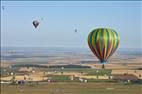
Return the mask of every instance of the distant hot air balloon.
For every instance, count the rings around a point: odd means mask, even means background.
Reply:
[[[3,11],[5,7],[3,5],[2,7]]]
[[[43,20],[43,17],[40,19]]]
[[[77,29],[75,29],[75,32],[77,32]]]
[[[36,19],[35,21],[34,19],[33,24],[36,29],[37,27],[39,24],[39,23]]]
[[[102,67],[103,69],[104,67],[105,62],[106,64],[108,59],[112,54],[113,54],[118,47],[120,40],[120,38],[117,32],[112,29],[104,28],[99,28],[95,29],[91,32],[90,33],[88,37],[88,44],[91,50],[94,54],[94,55],[101,61],[99,62],[103,64]]]

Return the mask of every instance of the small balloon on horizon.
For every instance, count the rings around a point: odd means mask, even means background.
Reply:
[[[5,8],[5,6],[2,6],[2,10],[6,9]]]
[[[76,28],[75,31],[76,32],[78,32]]]

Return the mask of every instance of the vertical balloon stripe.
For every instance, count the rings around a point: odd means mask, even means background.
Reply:
[[[102,49],[102,58],[105,59],[105,55],[104,57],[105,51],[105,37],[107,36],[104,35],[105,31],[102,27],[102,33],[101,31],[102,35],[102,39],[101,37],[102,41],[102,45],[101,43],[102,47],[101,51]]]
[[[116,39],[117,37],[115,33],[116,32],[113,32],[114,34],[114,47],[116,47],[116,41],[117,43]]]
[[[110,37],[109,32],[106,28],[107,34],[107,48],[106,49],[108,50],[105,52],[108,53],[109,47],[109,35]],[[105,58],[107,59],[107,54],[106,54]]]
[[[88,44],[93,53],[95,53],[95,51],[94,51],[92,46],[91,45],[91,41],[93,40],[89,39],[92,37],[90,37],[92,33],[90,33],[88,37]]]
[[[106,59],[107,59],[110,53],[111,49],[112,42],[110,40],[109,42],[108,53],[107,52]]]
[[[100,57],[98,53],[97,54],[97,50],[94,49],[93,45],[91,45],[92,43],[92,37],[94,32],[91,32],[89,35],[88,39],[88,43],[90,47],[90,48],[94,54],[96,54],[97,57]]]
[[[98,55],[96,48],[95,50],[95,44],[96,46],[95,41],[95,37],[94,37],[97,32],[94,32],[93,30],[91,38],[92,40],[92,42],[91,42],[93,50],[94,50],[97,55],[97,57],[99,57],[99,53]]]
[[[98,44],[97,48],[101,57],[102,57],[101,50],[101,29],[99,29],[99,31],[97,39],[97,46]]]
[[[102,54],[102,46],[101,48],[102,40],[101,42],[102,38],[101,32],[102,32],[100,28],[98,35],[97,39],[98,37],[97,42],[97,46],[98,44],[97,48],[100,55],[100,57],[101,59],[103,55]]]
[[[91,44],[92,48],[92,51],[93,49],[95,53],[93,53],[97,55],[97,57],[99,57],[95,49],[94,48],[94,40],[95,42],[94,38],[94,34],[97,33],[93,31],[91,34],[90,40],[91,38],[92,41],[91,42],[92,46]]]
[[[102,57],[100,49],[99,40],[96,45],[97,50],[100,56],[99,55],[99,59],[102,59]]]
[[[112,50],[112,52],[115,46],[115,35],[113,31],[112,33],[113,38],[112,41],[113,41]]]
[[[114,40],[114,32],[110,31],[112,36],[112,47],[108,56],[109,58],[109,56],[112,52],[114,48],[115,41]]]
[[[111,32],[113,37],[112,42],[113,40],[112,50],[111,50],[109,55],[108,53],[108,57],[106,58],[109,58],[114,51],[115,47],[115,36],[114,32]]]
[[[117,48],[120,42],[120,38],[117,32],[115,31],[116,36],[117,36],[115,40],[118,42],[116,42],[116,46]]]
[[[100,45],[102,53],[103,55],[103,48],[104,44],[103,35],[103,31],[104,33],[103,29],[101,29],[100,34]]]
[[[106,29],[104,29],[103,36],[104,43],[104,47],[103,51],[104,53],[103,54],[103,58],[106,59],[105,57],[106,57],[107,44],[108,37],[106,33]]]
[[[100,38],[101,36],[100,40],[100,44],[101,48],[100,49],[102,57],[103,59],[104,57],[104,38],[103,37],[104,29],[102,27],[100,34]]]
[[[97,38],[96,43],[100,40],[100,29],[99,29],[97,34]]]
[[[97,33],[96,35],[97,31],[96,32],[94,31],[93,30],[92,35],[93,33],[92,40],[94,40],[92,44],[94,48],[96,45],[96,38],[95,40]]]
[[[95,37],[95,44],[97,44],[97,38],[99,31],[99,29],[95,30],[94,32],[96,32]]]
[[[96,46],[97,44],[97,36],[99,32],[99,29],[96,29],[98,30],[91,32],[94,33],[95,37],[94,35],[95,39],[94,38],[95,42],[91,44],[94,46],[93,47],[95,50],[98,56],[100,57],[100,55]]]
[[[110,55],[113,53],[115,45],[115,35],[113,31],[112,33],[113,37],[112,41],[113,40],[112,50],[111,51]]]
[[[114,31],[115,39],[114,37],[115,43],[115,44],[114,48],[110,54],[108,58],[111,56],[112,56],[112,55],[116,50],[118,47],[119,42],[119,38],[118,34]]]
[[[101,30],[103,31],[102,34],[103,46],[102,51],[103,49],[103,54],[102,52],[103,56],[103,59],[105,59],[105,29]]]
[[[108,30],[106,28],[107,38],[107,43],[106,50],[106,54],[105,59],[107,57],[109,46],[109,35],[110,37]]]
[[[109,55],[112,49],[113,42],[112,39],[112,31],[111,33],[110,29],[108,29],[109,36],[109,40],[108,49],[108,53],[106,57],[106,59]]]

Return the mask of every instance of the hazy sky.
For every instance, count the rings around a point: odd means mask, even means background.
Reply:
[[[9,2],[11,1],[4,1],[6,2],[2,2],[2,6],[4,6],[4,10],[1,9],[1,42],[2,46],[19,46],[24,47],[22,46],[43,47],[88,47],[87,40],[88,34],[94,29],[100,27],[105,27],[112,28],[118,32],[120,36],[120,48],[141,48],[142,46],[142,22],[142,2],[140,1],[117,1],[113,2],[111,1],[75,1],[44,1],[38,2],[40,1],[15,1]],[[40,23],[37,29],[33,28],[32,21],[37,19]],[[76,28],[78,31],[76,34],[74,31]]]

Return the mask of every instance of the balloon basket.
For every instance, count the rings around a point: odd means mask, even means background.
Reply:
[[[102,68],[103,69],[105,69],[105,65],[103,63]]]

